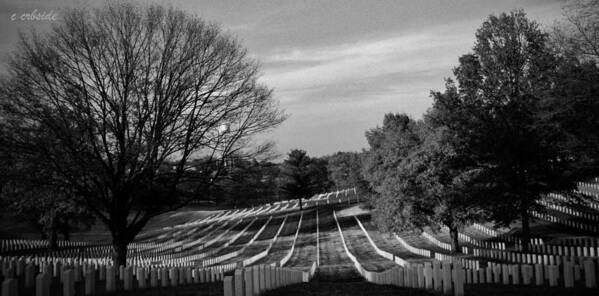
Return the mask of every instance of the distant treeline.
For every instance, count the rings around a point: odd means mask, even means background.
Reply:
[[[352,152],[339,152],[333,155],[320,157],[310,157],[305,150],[294,149],[290,151],[283,162],[277,163],[270,161],[259,161],[255,159],[237,158],[233,157],[227,160],[226,167],[217,182],[212,186],[206,199],[198,200],[195,204],[203,204],[207,201],[213,201],[215,205],[223,206],[244,207],[291,199],[308,198],[316,194],[363,185],[361,174],[360,154]]]

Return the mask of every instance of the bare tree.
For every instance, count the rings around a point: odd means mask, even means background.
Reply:
[[[562,52],[576,56],[583,60],[599,62],[599,1],[593,0],[570,0],[563,8],[564,21],[556,23],[551,34],[552,38],[552,45]]]
[[[112,232],[115,264],[126,265],[127,246],[152,217],[201,197],[217,178],[227,156],[257,153],[266,149],[269,145],[256,145],[251,137],[279,125],[286,118],[272,98],[272,90],[258,82],[259,64],[248,57],[246,51],[235,39],[220,31],[218,27],[176,9],[157,6],[143,7],[110,1],[105,7],[94,9],[74,9],[64,14],[64,20],[47,35],[22,34],[20,43],[9,64],[9,75],[3,79],[0,90],[2,106],[1,123],[12,132],[10,142],[22,153],[41,154],[55,172],[56,179],[75,189],[87,205]]]

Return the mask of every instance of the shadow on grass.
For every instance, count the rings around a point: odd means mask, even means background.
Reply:
[[[403,288],[387,285],[378,285],[362,281],[312,281],[312,282],[293,285],[267,292],[261,295],[268,296],[282,295],[297,296],[323,296],[327,295],[340,296],[391,295],[419,296],[438,295],[443,294],[424,290]],[[500,285],[466,285],[465,290],[465,296],[492,296],[507,295],[520,296],[524,295],[539,296],[578,295],[586,296],[599,295],[599,289],[571,288],[572,289],[543,287],[506,286]]]
[[[421,290],[409,289],[386,285],[376,285],[363,281],[353,282],[331,281],[314,281],[307,283],[303,283],[289,286],[264,293],[263,296],[287,295],[290,296],[301,296],[316,295],[321,296],[330,295],[334,296],[349,295],[355,296],[376,295],[402,295],[419,296],[438,295],[433,293]]]
[[[557,296],[566,295],[589,296],[593,295],[594,296],[599,295],[599,289],[592,289],[576,287],[572,288],[546,287],[518,286],[484,284],[477,285],[465,285],[465,296],[491,296],[508,295],[519,296],[523,295],[538,296]]]

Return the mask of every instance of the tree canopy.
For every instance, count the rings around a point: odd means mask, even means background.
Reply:
[[[457,137],[464,139],[469,153],[485,173],[487,179],[483,181],[488,192],[487,198],[480,202],[487,205],[495,221],[507,224],[519,217],[522,223],[522,239],[526,249],[529,235],[529,210],[537,205],[535,201],[552,192],[569,192],[575,188],[575,183],[580,177],[583,156],[571,152],[578,151],[575,141],[571,141],[557,123],[546,116],[548,98],[558,82],[554,77],[558,61],[549,48],[547,34],[543,33],[536,22],[529,20],[521,10],[488,17],[476,34],[476,43],[472,53],[462,57],[455,73],[458,82],[457,95],[452,96],[447,93],[456,91],[450,83],[444,95],[435,92],[435,108],[439,109],[437,120],[455,133]]]
[[[452,236],[452,250],[459,253],[458,230],[466,224],[482,217],[483,211],[476,203],[476,191],[473,185],[480,172],[476,167],[472,166],[468,155],[462,153],[459,144],[451,132],[446,127],[433,125],[430,121],[416,121],[403,114],[387,114],[382,128],[372,130],[366,134],[371,148],[365,160],[365,177],[370,181],[378,195],[374,200],[375,221],[383,229],[389,231],[408,231],[430,227],[437,230],[441,226],[448,227]]]
[[[370,183],[373,190],[378,193],[374,201],[375,222],[384,229],[395,231],[421,226],[422,222],[415,219],[426,219],[426,216],[421,214],[424,209],[417,207],[411,207],[411,202],[418,198],[414,192],[408,192],[407,187],[413,179],[403,178],[402,174],[407,173],[400,167],[405,159],[423,142],[425,136],[423,122],[416,122],[406,115],[402,114],[386,114],[382,126],[368,131],[366,135],[370,148],[364,157],[363,170],[364,178]]]
[[[221,178],[213,187],[210,191],[211,196],[217,202],[235,207],[248,206],[254,206],[260,204],[269,203],[275,201],[279,198],[278,181],[280,170],[280,165],[266,161],[262,161],[241,159],[235,159],[225,168]]]
[[[596,64],[569,55],[556,53],[550,45],[548,34],[543,32],[537,23],[528,19],[523,11],[516,11],[489,16],[477,31],[473,51],[460,57],[459,64],[454,70],[455,82],[448,78],[444,92],[432,92],[433,106],[420,121],[415,121],[405,115],[385,115],[383,127],[370,130],[366,135],[370,146],[364,171],[367,179],[379,195],[376,204],[377,218],[383,226],[392,230],[418,228],[428,225],[443,224],[449,227],[457,251],[457,228],[481,218],[487,218],[506,225],[518,219],[522,222],[522,245],[527,248],[530,235],[529,224],[529,211],[539,206],[536,201],[552,192],[572,195],[576,182],[597,173],[597,143],[596,138],[597,110],[596,96],[598,84]]]
[[[313,158],[309,157],[305,150],[295,149],[290,151],[287,157],[281,166],[281,181],[280,187],[283,194],[290,199],[298,199],[301,210],[302,206],[302,198],[308,198],[318,193],[326,192],[332,185],[328,178],[327,163],[327,159]]]
[[[368,183],[364,178],[362,174],[362,160],[363,154],[355,152],[338,152],[328,157],[327,169],[329,173],[329,179],[335,186],[338,189],[356,188],[357,193],[361,195],[369,193],[369,187]]]

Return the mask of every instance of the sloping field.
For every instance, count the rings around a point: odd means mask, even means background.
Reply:
[[[234,241],[233,240],[232,245],[242,245],[247,243],[255,236],[256,232],[268,222],[268,218],[266,217],[262,217],[257,220],[247,229],[245,233]]]
[[[304,214],[301,227],[295,246],[294,252],[292,256],[285,266],[290,267],[294,267],[305,270],[311,267],[312,263],[316,261],[316,211],[312,211]]]
[[[297,214],[288,217],[279,236],[273,245],[268,256],[254,263],[254,265],[265,264],[271,264],[280,262],[283,257],[287,255],[292,246],[295,233],[297,229],[300,216],[301,215]]]
[[[287,210],[287,205],[258,206],[253,210],[232,211],[222,218],[193,224],[173,225],[144,232],[136,241],[129,255],[137,259],[131,264],[145,264],[170,267],[179,265],[185,268],[208,266],[230,276],[242,261],[263,253],[272,245],[269,253],[255,262],[245,262],[252,265],[261,264],[279,265],[284,258],[289,260],[283,266],[307,272],[318,257],[320,262],[312,283],[276,290],[283,295],[295,295],[301,293],[312,295],[428,295],[427,292],[381,286],[373,287],[362,278],[344,249],[342,241],[346,242],[347,247],[366,271],[380,272],[396,268],[398,263],[378,254],[369,237],[379,249],[412,263],[420,263],[434,259],[409,252],[414,248],[427,250],[442,260],[458,260],[468,269],[489,266],[488,262],[512,264],[516,262],[513,255],[522,252],[516,248],[519,232],[518,222],[513,224],[511,230],[506,228],[496,229],[497,234],[484,228],[492,226],[486,222],[484,227],[468,226],[460,232],[475,240],[501,242],[506,246],[506,250],[487,244],[469,243],[467,238],[460,238],[460,245],[508,253],[501,259],[490,252],[479,252],[475,258],[470,247],[468,254],[453,254],[423,236],[418,230],[389,234],[379,231],[373,222],[369,210],[359,205],[333,204],[322,202],[315,208],[298,209]],[[538,246],[567,247],[571,250],[597,246],[599,240],[595,235],[538,219],[531,219],[533,237],[543,239],[531,253],[545,255],[552,252],[542,250]],[[486,285],[467,285],[466,295],[530,295],[518,293],[522,291],[538,293],[543,292],[543,288],[514,290],[509,287]],[[89,248],[75,244],[61,249],[59,254],[65,258],[72,256],[99,258],[110,255],[110,246],[93,246]],[[203,295],[204,290],[195,294],[185,287],[180,289],[156,289],[156,295]],[[550,215],[590,224],[594,221],[555,210],[549,210]],[[4,253],[16,252],[40,252],[41,248],[17,249],[11,246],[16,243],[3,241]],[[429,234],[442,243],[451,243],[447,230],[435,232],[428,230]],[[121,292],[114,295],[150,295],[145,291]],[[177,215],[176,221],[194,221]],[[396,239],[396,235],[406,241],[408,247]],[[574,255],[585,259],[598,256]],[[221,255],[237,255],[230,259]],[[334,215],[340,223],[338,228]],[[320,289],[317,291],[309,291],[305,289]],[[213,291],[222,294],[222,289]],[[280,229],[280,235],[273,241]],[[82,283],[78,282],[78,292]],[[358,219],[365,229],[359,226]]]
[[[277,296],[281,295],[290,296],[376,296],[380,295],[389,296],[437,296],[442,294],[420,289],[416,289],[402,288],[389,285],[378,285],[363,281],[316,281],[306,283],[297,284],[269,291],[263,294],[265,296]],[[596,289],[573,288],[545,287],[521,286],[513,286],[493,285],[489,284],[483,285],[465,285],[465,296],[502,296],[506,295],[515,296],[562,296],[566,295],[589,296],[593,296],[597,293]]]
[[[268,256],[254,263],[253,265],[268,264],[270,265],[275,263],[278,264],[288,253],[292,246],[293,242],[293,236],[285,236],[283,237],[278,237],[275,243],[271,249]]]
[[[360,216],[359,218],[364,227],[368,232],[368,233],[379,249],[389,252],[397,257],[401,258],[410,262],[421,262],[430,261],[431,259],[427,257],[421,256],[413,253],[404,248],[396,239],[392,234],[385,233],[381,233],[378,229],[370,219],[370,216]]]
[[[379,255],[371,245],[363,232],[359,227],[354,217],[348,216],[350,217],[345,217],[339,218],[339,222],[347,247],[352,254],[356,256],[363,268],[369,271],[376,271],[378,272],[390,269],[397,266],[394,262]]]
[[[270,242],[268,241],[255,241],[255,242],[245,249],[239,256],[235,257],[232,258],[219,263],[220,264],[226,264],[240,262],[257,254],[267,249],[268,246]]]
[[[426,249],[432,251],[430,252],[445,254],[451,253],[447,250],[439,247],[432,243],[421,235],[419,232],[411,232],[405,231],[397,233],[398,236],[404,240],[410,245],[417,248]]]
[[[361,278],[355,269],[351,260],[346,254],[335,222],[332,213],[332,209],[323,210],[322,216],[319,215],[320,223],[319,225],[320,235],[319,239],[320,265],[317,272],[317,278],[322,280],[343,279],[354,279]]]
[[[272,239],[276,234],[281,224],[284,220],[286,216],[282,216],[282,217],[273,218],[262,233],[258,236],[257,241],[268,240]]]
[[[444,243],[451,244],[451,237],[449,232],[445,230],[442,230],[434,232],[427,229],[428,233],[434,236],[435,238]],[[461,239],[459,239],[460,246],[475,247],[477,247],[476,246],[472,244]]]

